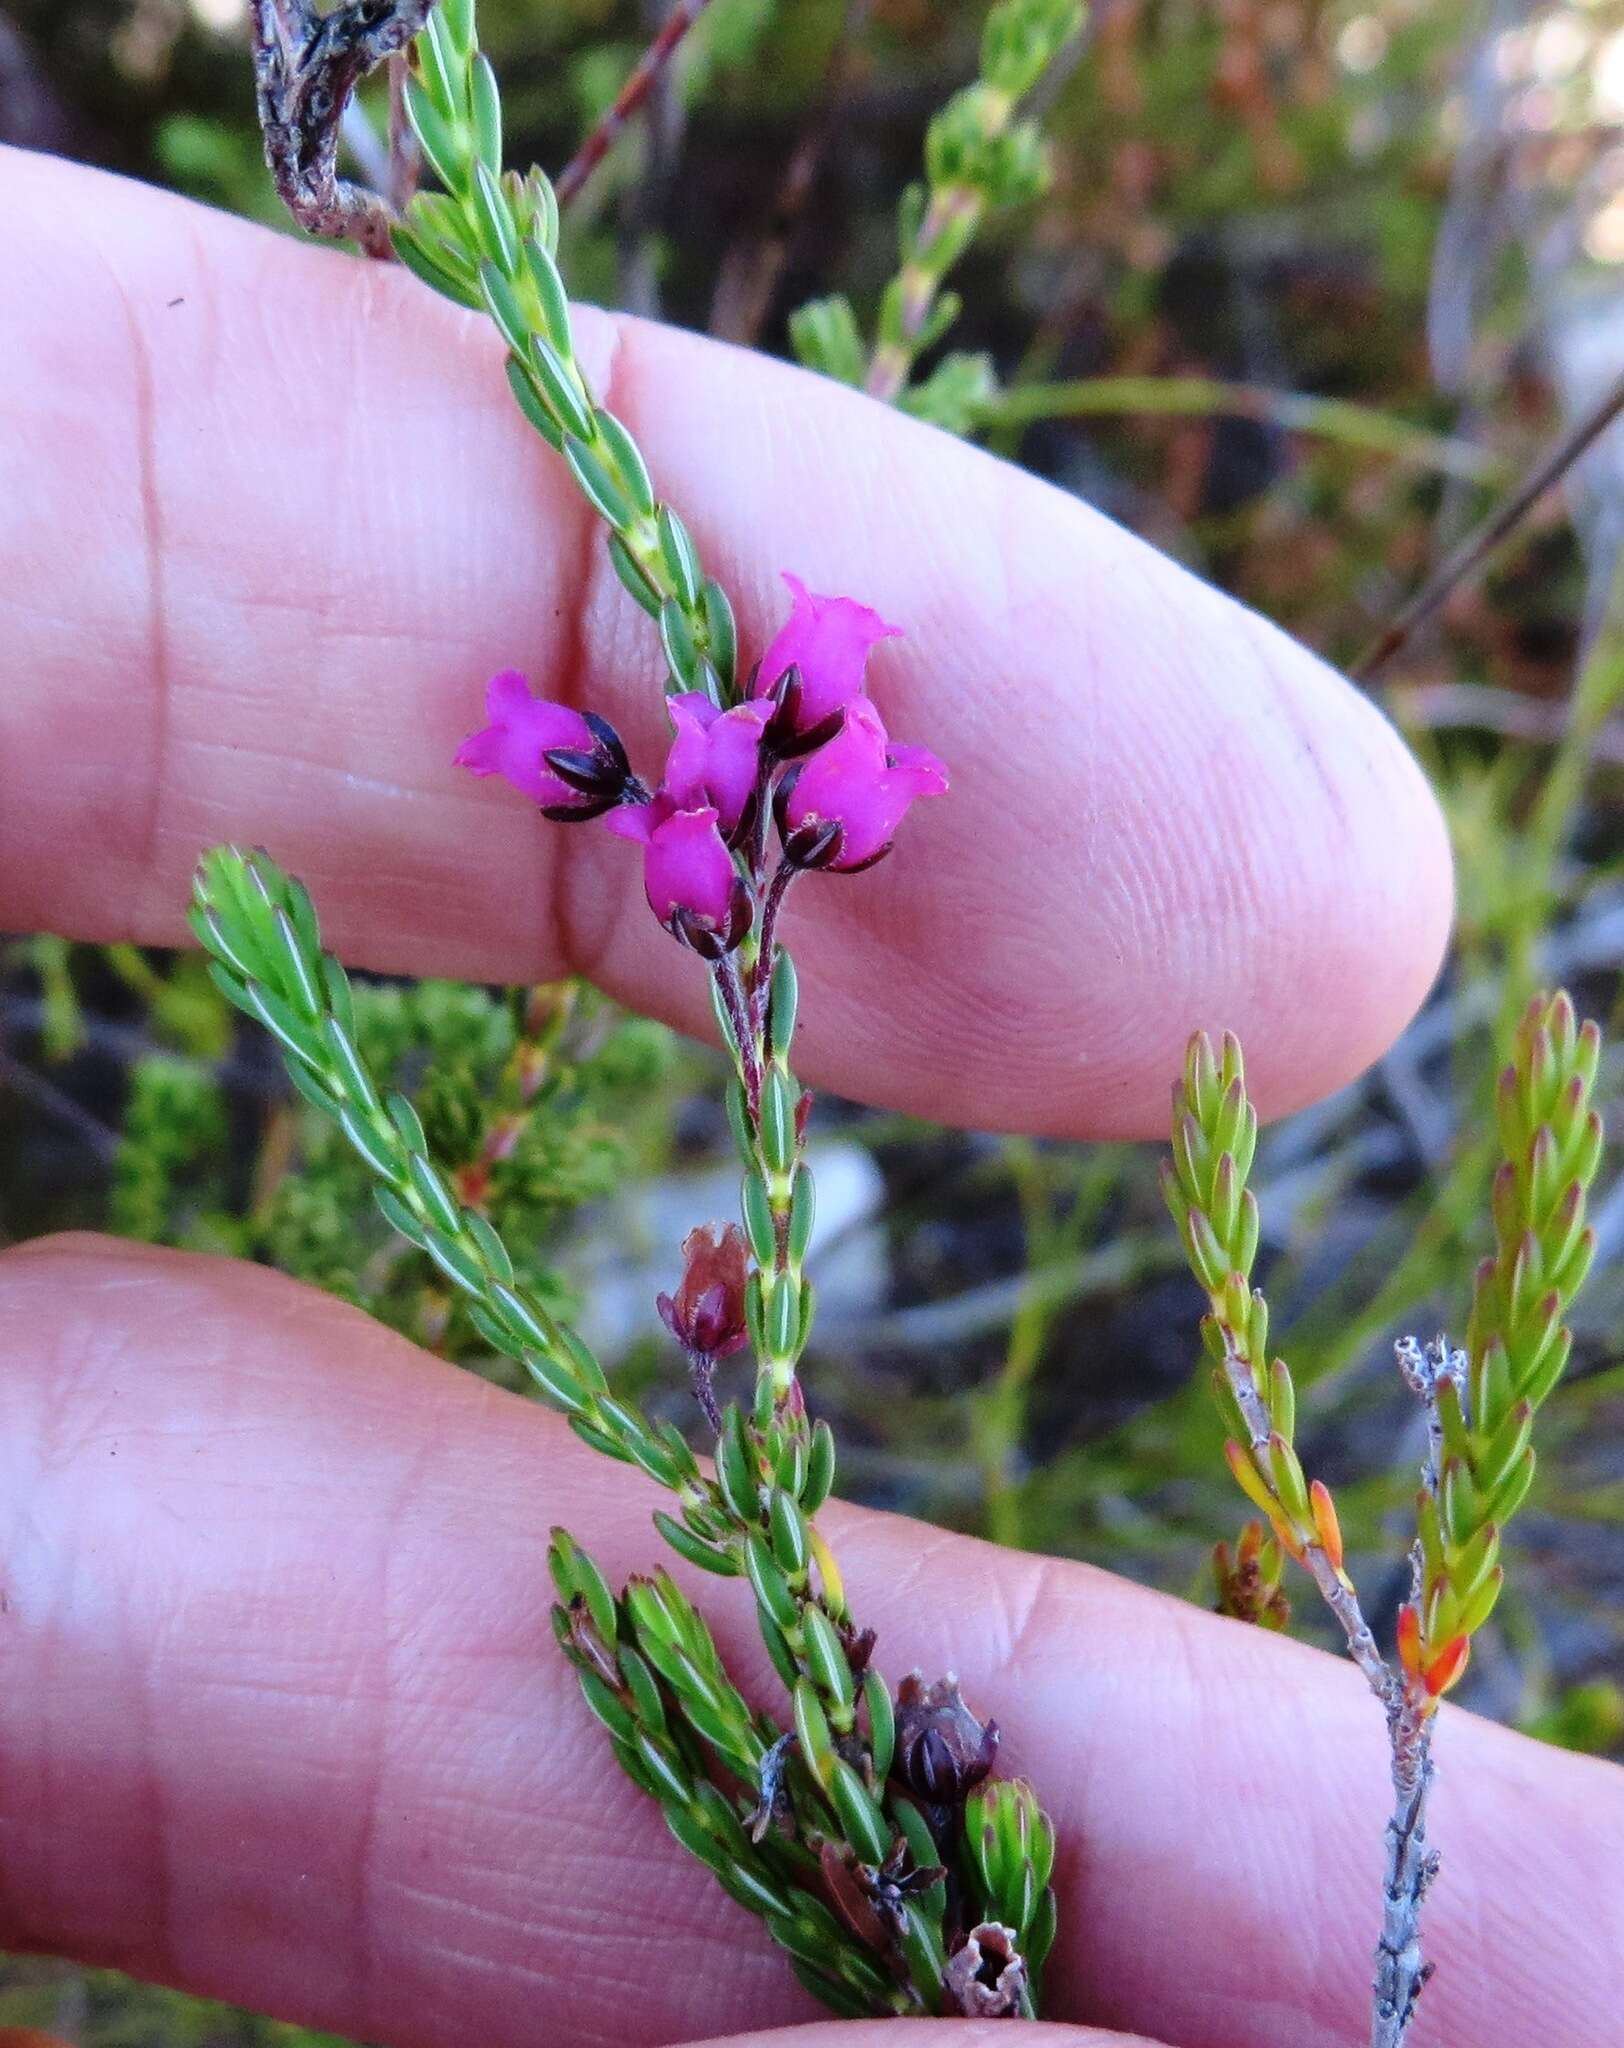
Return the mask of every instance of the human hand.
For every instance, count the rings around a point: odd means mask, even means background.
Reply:
[[[8,1511],[0,1754],[0,1938],[100,1956],[387,2041],[684,2039],[806,2012],[760,1933],[709,1893],[605,1759],[545,1636],[544,1531],[564,1518],[612,1565],[626,1565],[650,1502],[534,1411],[437,1366],[335,1304],[254,1270],[78,1242],[25,1248],[0,1265]],[[194,854],[219,835],[266,839],[314,884],[338,948],[372,965],[516,978],[575,964],[641,1005],[695,1024],[704,1010],[597,835],[538,834],[527,811],[458,789],[445,764],[471,713],[466,679],[518,659],[547,692],[588,694],[632,734],[653,729],[652,663],[571,502],[509,412],[487,338],[411,285],[63,166],[7,158],[14,484],[0,517],[18,624],[3,660],[10,794],[0,824],[4,921],[113,937],[176,938]],[[1448,910],[1447,859],[1431,798],[1378,718],[1301,652],[1065,498],[822,384],[655,330],[583,322],[583,354],[684,506],[760,641],[781,561],[909,622],[910,640],[878,657],[876,692],[953,759],[956,794],[860,892],[821,891],[795,942],[808,994],[804,1066],[849,1091],[979,1123],[1120,1134],[1159,1129],[1166,1083],[1194,1024],[1239,1028],[1266,1107],[1285,1108],[1343,1080],[1390,1039],[1430,979]],[[1343,2041],[1368,1979],[1383,1747],[1357,1680],[1329,1662],[1101,1578],[851,1514],[839,1542],[893,1667],[950,1665],[999,1702],[1012,1764],[1037,1776],[1067,1833],[1056,2009],[1212,2046]],[[1603,1885],[1624,1833],[1614,1775],[1453,1715],[1437,1818],[1453,1852],[1433,1923],[1449,2034],[1488,2045],[1601,2039],[1620,1990]],[[750,1674],[743,1610],[722,1597],[723,1640]]]
[[[494,335],[393,268],[367,266],[54,160],[0,154],[7,280],[0,548],[10,619],[1,643],[0,924],[94,937],[181,942],[193,862],[216,839],[262,840],[312,887],[336,950],[366,966],[511,981],[580,968],[638,1007],[708,1029],[704,975],[683,973],[642,906],[632,857],[600,833],[543,833],[528,806],[450,770],[493,669],[521,666],[541,694],[590,702],[648,753],[661,725],[658,646],[615,580],[574,485],[513,412]],[[909,822],[909,852],[856,887],[803,892],[790,919],[807,1000],[797,1064],[847,1093],[977,1125],[1137,1137],[1165,1130],[1168,1086],[1198,1025],[1242,1036],[1259,1105],[1274,1114],[1330,1091],[1382,1052],[1425,993],[1443,944],[1451,894],[1442,823],[1420,775],[1375,710],[1299,647],[1074,500],[825,380],[667,330],[583,314],[578,345],[592,381],[626,419],[740,610],[743,644],[759,648],[782,613],[781,567],[858,596],[907,628],[873,657],[874,692],[887,719],[950,758],[955,793]]]
[[[0,1945],[62,1950],[401,2048],[597,2048],[696,2040],[808,2018],[813,2010],[756,1924],[697,1870],[611,1760],[548,1629],[547,1531],[564,1522],[616,1578],[647,1563],[652,1485],[588,1452],[554,1417],[423,1354],[350,1308],[259,1268],[83,1238],[22,1246],[0,1262]],[[1034,1779],[1060,1828],[1061,1933],[1044,1985],[1049,2011],[1190,2048],[1349,2048],[1367,2002],[1387,1789],[1382,1722],[1351,1665],[1077,1566],[1023,1556],[857,1509],[826,1509],[826,1526],[889,1672],[958,1670],[969,1698],[997,1707],[1007,1768]],[[1610,1766],[1543,1747],[1445,1706],[1432,1817],[1448,1859],[1427,1911],[1438,1975],[1422,2011],[1423,2039],[1495,2048],[1596,2048],[1614,2038],[1624,1985],[1624,1779]],[[765,1700],[773,1687],[742,1582],[705,1582],[706,1609],[745,1695]],[[818,2048],[883,2048],[858,2031]]]

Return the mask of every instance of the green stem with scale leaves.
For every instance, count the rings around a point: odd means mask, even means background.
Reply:
[[[998,0],[984,26],[979,77],[949,100],[930,122],[925,145],[925,180],[906,191],[899,215],[900,266],[882,295],[873,350],[864,343],[850,300],[838,295],[804,305],[791,320],[791,340],[800,361],[889,403],[903,403],[963,432],[973,407],[991,396],[991,371],[980,358],[952,358],[938,374],[939,389],[909,391],[917,359],[943,337],[961,310],[958,298],[944,289],[946,278],[976,237],[989,213],[1027,203],[1047,189],[1049,170],[1039,125],[1018,117],[1018,107],[1078,31],[1085,15],[1080,0]]]
[[[677,1431],[614,1395],[589,1348],[517,1281],[507,1247],[480,1211],[457,1200],[406,1097],[379,1089],[357,1048],[348,976],[324,948],[308,893],[264,855],[226,847],[206,855],[198,870],[190,919],[223,994],[276,1038],[295,1087],[340,1128],[374,1176],[379,1209],[465,1296],[474,1322],[493,1347],[521,1362],[588,1445],[640,1468],[674,1495],[677,1513],[656,1512],[660,1533],[689,1563],[752,1583],[764,1640],[791,1699],[788,1729],[751,1709],[727,1674],[703,1621],[667,1575],[634,1580],[617,1602],[590,1558],[561,1530],[553,1535],[554,1629],[625,1773],[659,1804],[674,1834],[787,1951],[804,1984],[842,2015],[943,2011],[945,1960],[940,1887],[900,1903],[899,1933],[886,1965],[829,1910],[827,1855],[865,1882],[903,1841],[915,1857],[934,1855],[915,1810],[890,1781],[897,1732],[891,1695],[851,1625],[834,1559],[811,1523],[834,1481],[834,1443],[825,1423],[809,1429],[800,1401],[774,1402],[771,1370],[752,1416],[730,1403],[709,1478]],[[971,1893],[990,1914],[1013,1895],[1021,1905],[1033,1978],[1053,1937],[1052,1834],[1024,1787],[988,1784],[973,1846],[997,1873]],[[796,1827],[755,1826],[768,1754],[791,1733],[796,1747],[783,1767]],[[782,1008],[775,1031],[785,1052],[788,1027]],[[771,1003],[764,1045],[774,1056]]]
[[[200,862],[190,919],[223,994],[276,1038],[294,1087],[338,1126],[375,1177],[375,1200],[391,1225],[436,1262],[493,1348],[519,1361],[589,1446],[640,1468],[674,1495],[677,1513],[656,1512],[655,1523],[677,1554],[711,1572],[751,1578],[770,1652],[792,1694],[805,1757],[800,1809],[823,1814],[827,1836],[883,1861],[895,1831],[881,1808],[891,1722],[889,1695],[875,1673],[856,1678],[815,1570],[839,1580],[809,1521],[834,1482],[834,1444],[825,1424],[815,1430],[756,1428],[730,1406],[713,1478],[705,1475],[681,1435],[613,1394],[591,1350],[518,1281],[502,1239],[478,1210],[458,1201],[406,1097],[379,1089],[357,1047],[348,975],[322,945],[310,895],[265,855],[223,846]],[[660,1802],[674,1831],[794,1956],[805,1980],[838,2011],[918,2010],[837,1925],[821,1898],[797,1885],[776,1837],[741,1848],[742,1818],[753,1807],[757,1771],[778,1731],[733,1688],[697,1615],[665,1578],[635,1582],[617,1605],[590,1560],[563,1532],[555,1532],[551,1563],[562,1600],[554,1624],[628,1775]],[[698,1743],[751,1791],[724,1812]],[[849,1759],[861,1709],[867,1728],[857,1769]]]
[[[737,634],[732,608],[720,584],[704,572],[692,534],[672,508],[660,500],[636,442],[622,422],[596,402],[576,356],[571,313],[557,262],[559,206],[549,179],[536,167],[523,175],[502,169],[502,116],[495,75],[478,45],[472,0],[444,0],[411,47],[405,106],[427,163],[445,190],[416,196],[392,236],[396,253],[424,282],[459,305],[488,313],[507,344],[509,387],[528,422],[565,460],[583,496],[608,528],[608,551],[621,583],[659,626],[674,692],[702,691],[721,705],[737,696]]]
[[[1503,1582],[1501,1533],[1533,1481],[1533,1416],[1564,1371],[1572,1340],[1562,1320],[1594,1254],[1584,1206],[1602,1155],[1603,1128],[1591,1102],[1601,1051],[1597,1027],[1579,1024],[1567,994],[1535,996],[1517,1028],[1496,1097],[1502,1160],[1492,1192],[1495,1252],[1477,1271],[1466,1351],[1402,1340],[1399,1366],[1427,1415],[1429,1446],[1418,1495],[1411,1598],[1400,1611],[1394,1661],[1377,1649],[1344,1566],[1335,1506],[1321,1481],[1306,1482],[1294,1445],[1296,1401],[1292,1377],[1282,1361],[1268,1362],[1268,1313],[1263,1294],[1249,1283],[1259,1237],[1257,1206],[1247,1186],[1258,1130],[1234,1039],[1217,1056],[1203,1034],[1191,1041],[1183,1083],[1174,1089],[1173,1159],[1164,1173],[1164,1191],[1211,1311],[1202,1324],[1219,1405],[1232,1434],[1226,1452],[1237,1483],[1267,1518],[1280,1545],[1305,1565],[1345,1631],[1350,1652],[1386,1711],[1393,1785],[1371,2019],[1371,2048],[1404,2048],[1430,1968],[1422,1958],[1419,1912],[1438,1863],[1426,1843],[1432,1736],[1438,1702],[1465,1674],[1473,1634],[1489,1619]],[[1237,1611],[1264,1618],[1255,1584]]]
[[[628,1776],[659,1803],[673,1832],[789,1951],[804,1982],[841,2014],[945,2011],[949,1996],[944,1884],[903,1884],[938,1848],[920,1813],[890,1779],[898,1734],[891,1692],[869,1664],[872,1637],[853,1628],[835,1560],[811,1522],[834,1482],[834,1437],[808,1420],[795,1373],[813,1311],[803,1269],[813,1212],[802,1099],[788,1062],[797,1002],[794,969],[773,938],[779,886],[766,883],[760,849],[738,860],[757,912],[750,939],[716,970],[719,1016],[738,1071],[729,1102],[745,1168],[743,1216],[755,1262],[745,1306],[758,1364],[755,1401],[722,1412],[713,1477],[705,1475],[679,1433],[614,1396],[590,1351],[520,1286],[500,1237],[429,1155],[420,1120],[403,1096],[381,1093],[358,1054],[344,971],[322,950],[309,896],[266,858],[226,848],[204,858],[192,918],[222,990],[279,1039],[295,1086],[335,1121],[373,1173],[381,1211],[467,1298],[473,1323],[494,1347],[521,1361],[589,1445],[640,1467],[674,1495],[677,1512],[654,1516],[663,1537],[689,1563],[752,1583],[763,1637],[791,1700],[791,1729],[751,1711],[727,1676],[704,1625],[667,1575],[633,1581],[618,1601],[579,1545],[554,1532],[555,1631]],[[393,233],[400,259],[438,293],[491,316],[508,346],[508,383],[525,417],[559,454],[600,519],[618,578],[660,628],[671,692],[700,691],[722,706],[740,695],[733,610],[676,513],[661,501],[627,428],[596,401],[580,368],[557,258],[558,203],[544,174],[503,172],[498,86],[477,42],[472,0],[444,0],[411,47],[405,110],[442,193],[417,197]],[[972,1913],[1000,1912],[1026,1931],[1017,2009],[1032,2013],[1038,1971],[1053,1935],[1052,1832],[1025,1788],[988,1784],[977,1856],[965,1855],[959,1878]]]

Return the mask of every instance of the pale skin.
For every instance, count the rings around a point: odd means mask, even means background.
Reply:
[[[0,1944],[91,1957],[401,2048],[701,2042],[813,2015],[759,1929],[712,1888],[613,1768],[546,1629],[545,1531],[562,1520],[621,1574],[655,1557],[648,1483],[590,1455],[550,1416],[429,1358],[335,1302],[259,1269],[77,1238],[20,1246],[0,1266]],[[619,593],[562,473],[511,412],[491,337],[408,280],[57,163],[0,154],[0,927],[175,942],[198,848],[223,837],[262,842],[311,883],[337,947],[359,964],[517,980],[578,967],[641,1008],[698,1027],[703,976],[646,917],[630,848],[541,825],[517,798],[449,769],[497,666],[614,716],[643,757],[659,743],[658,662],[645,621]],[[872,602],[909,632],[876,655],[873,690],[893,728],[950,760],[955,792],[911,818],[898,856],[862,879],[808,881],[791,912],[810,1080],[974,1125],[1154,1137],[1188,1031],[1237,1029],[1265,1110],[1281,1112],[1347,1081],[1402,1028],[1436,971],[1452,900],[1445,836],[1419,773],[1375,713],[1309,655],[1067,498],[846,393],[693,339],[582,315],[582,351],[737,599],[751,649],[779,617],[778,568]],[[1055,2038],[1193,2048],[1340,2048],[1363,2038],[1386,1794],[1381,1720],[1349,1667],[1076,1566],[1022,1557],[850,1508],[827,1521],[887,1671],[956,1669],[1062,1825],[1062,1932],[1049,2000]],[[1624,2008],[1624,1776],[1445,1709],[1433,1833],[1449,1859],[1427,1917],[1438,1968],[1416,2039],[1486,2048],[1599,2048]],[[700,1588],[741,1679],[770,1696],[737,1587]],[[882,2030],[933,2047],[933,2025],[807,2030],[795,2048],[880,2048]]]

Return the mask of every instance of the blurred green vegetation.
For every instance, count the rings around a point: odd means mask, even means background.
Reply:
[[[967,302],[951,345],[988,354],[1000,386],[976,415],[983,438],[1123,520],[1329,655],[1347,661],[1580,402],[1597,325],[1624,326],[1624,9],[1615,1],[1531,8],[1491,29],[1465,0],[1112,0],[1046,110],[1057,176],[1041,203],[994,223],[955,277]],[[1462,1324],[1473,1263],[1486,1244],[1494,1048],[1532,985],[1559,978],[1619,1037],[1624,949],[1624,666],[1594,632],[1612,588],[1624,477],[1616,433],[1572,492],[1547,496],[1491,570],[1390,666],[1379,695],[1411,735],[1447,805],[1461,867],[1460,928],[1447,976],[1410,1033],[1362,1084],[1266,1134],[1257,1170],[1267,1287],[1298,1382],[1304,1460],[1335,1482],[1354,1570],[1382,1627],[1404,1586],[1398,1544],[1419,1446],[1389,1352],[1395,1334]],[[1156,1193],[1154,1151],[969,1137],[830,1103],[825,1126],[877,1163],[884,1200],[842,1232],[878,1247],[880,1288],[829,1300],[813,1383],[842,1440],[845,1491],[1008,1541],[1081,1556],[1206,1601],[1210,1545],[1241,1519],[1195,1362],[1198,1301]],[[443,1354],[494,1372],[420,1256],[387,1239],[354,1166],[189,959],[17,939],[0,960],[0,1239],[76,1223],[265,1259],[346,1295]],[[587,293],[788,353],[789,314],[817,293],[848,290],[866,322],[895,261],[895,207],[933,110],[973,72],[980,6],[946,0],[716,0],[656,124],[629,133],[571,218],[569,274]],[[728,1161],[711,1061],[583,992],[372,985],[361,997],[370,1050],[415,1091],[433,1131],[560,1299],[604,1270],[602,1233],[625,1184],[679,1182]],[[1462,1692],[1468,1704],[1576,1747],[1621,1748],[1624,1603],[1624,1195],[1604,1185],[1596,1206],[1603,1255],[1577,1313],[1575,1367],[1544,1418],[1538,1486],[1508,1556],[1508,1591]],[[17,56],[0,44],[0,130],[274,221],[253,120],[240,10],[224,0],[12,0]],[[636,57],[647,20],[621,0],[484,0],[485,40],[504,83],[512,157],[557,167]],[[87,2044],[285,2040],[287,2031],[199,2003],[29,1962],[0,1967],[0,2024],[43,2026]],[[626,1348],[621,1369],[646,1388],[667,1366],[653,1335]],[[1616,1132],[1622,1065],[1613,1049],[1599,1094]]]

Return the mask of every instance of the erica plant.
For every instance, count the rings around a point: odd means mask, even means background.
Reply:
[[[788,1952],[801,1980],[838,2013],[1033,2015],[1055,1923],[1052,1829],[1027,1785],[993,1778],[998,1731],[967,1706],[950,1676],[888,1685],[815,1517],[835,1482],[835,1441],[811,1413],[799,1373],[815,1310],[804,1268],[816,1199],[803,1148],[811,1102],[792,1070],[799,993],[780,918],[801,877],[836,888],[886,856],[911,804],[947,792],[947,769],[925,746],[893,740],[864,686],[870,650],[899,629],[850,596],[817,594],[788,574],[788,616],[756,662],[741,663],[733,609],[621,423],[596,403],[575,360],[568,305],[556,265],[558,204],[544,175],[502,173],[500,103],[465,0],[430,14],[402,80],[401,102],[443,193],[417,199],[391,232],[397,252],[433,287],[492,316],[507,342],[514,396],[600,516],[618,577],[659,628],[671,732],[663,763],[633,763],[617,731],[593,710],[538,699],[514,670],[489,681],[485,722],[455,756],[472,775],[502,778],[557,826],[607,831],[637,847],[649,911],[710,980],[719,1028],[734,1069],[727,1102],[742,1169],[740,1220],[694,1229],[658,1313],[683,1354],[711,1461],[613,1391],[593,1354],[525,1286],[478,1200],[431,1156],[420,1118],[404,1096],[378,1088],[358,1050],[345,971],[322,948],[309,895],[263,855],[220,849],[200,864],[192,921],[228,997],[277,1035],[299,1090],[336,1121],[374,1175],[383,1214],[461,1290],[479,1333],[523,1366],[589,1446],[642,1469],[669,1497],[654,1526],[687,1564],[750,1582],[767,1651],[785,1690],[776,1714],[748,1702],[727,1673],[703,1617],[664,1571],[615,1591],[567,1531],[554,1532],[555,1631],[623,1771],[659,1805],[674,1835]],[[302,22],[267,7],[261,57],[261,106],[314,109],[302,150],[271,124],[272,168],[307,167],[283,188],[316,229],[375,230],[377,201],[332,184],[334,103],[425,11],[353,7]]]
[[[810,1102],[790,1067],[798,1006],[795,969],[778,936],[780,911],[801,875],[852,876],[885,857],[911,803],[947,791],[946,769],[926,748],[892,743],[863,686],[869,649],[896,630],[853,599],[816,595],[791,576],[791,613],[741,690],[706,663],[703,688],[668,697],[673,734],[658,781],[638,777],[614,728],[595,714],[535,698],[513,671],[489,683],[488,720],[456,756],[476,776],[501,775],[556,823],[604,828],[639,846],[650,912],[711,977],[720,1028],[735,1065],[728,1106],[743,1168],[741,1224],[697,1229],[683,1242],[681,1276],[657,1309],[683,1352],[714,1457],[708,1474],[677,1429],[655,1426],[611,1390],[592,1353],[517,1282],[511,1257],[477,1205],[464,1202],[429,1153],[420,1122],[404,1096],[379,1092],[357,1050],[345,973],[322,949],[308,895],[262,856],[217,851],[200,868],[193,919],[226,994],[278,1036],[301,1092],[335,1118],[375,1174],[384,1215],[440,1265],[490,1344],[522,1363],[593,1448],[639,1466],[673,1497],[653,1522],[677,1555],[711,1573],[749,1579],[766,1648],[787,1694],[778,1716],[752,1708],[729,1677],[701,1615],[663,1571],[616,1593],[565,1530],[553,1538],[554,1628],[623,1770],[659,1804],[674,1834],[788,1951],[802,1980],[838,2012],[1032,2014],[1054,1925],[1052,1830],[1026,1785],[992,1780],[998,1733],[966,1707],[952,1678],[887,1686],[814,1517],[834,1484],[835,1446],[827,1425],[812,1421],[797,1369],[812,1327],[813,1293],[803,1274],[815,1194],[803,1153]],[[717,1371],[748,1346],[754,1386],[723,1404]]]
[[[782,1947],[801,1981],[837,2013],[1034,2017],[1056,1925],[1054,1830],[1029,1785],[996,1777],[998,1729],[946,1674],[892,1682],[817,1518],[836,1480],[836,1444],[802,1378],[816,1304],[805,1270],[816,1196],[804,1149],[811,1101],[793,1071],[799,996],[782,917],[795,890],[842,888],[890,853],[914,803],[948,794],[948,769],[925,745],[893,738],[867,686],[872,650],[900,631],[854,595],[817,593],[787,572],[787,613],[752,660],[731,604],[623,423],[599,403],[579,365],[558,257],[559,197],[543,172],[505,170],[498,84],[478,45],[472,0],[358,0],[320,15],[303,0],[258,0],[256,48],[268,157],[285,198],[305,225],[399,257],[426,285],[495,322],[514,399],[597,514],[610,563],[658,637],[669,731],[662,760],[637,760],[602,714],[536,696],[518,671],[498,673],[455,764],[507,784],[554,826],[626,840],[623,878],[712,990],[741,1177],[738,1220],[697,1219],[655,1304],[695,1399],[693,1431],[651,1421],[524,1281],[484,1206],[485,1178],[436,1159],[410,1100],[379,1085],[360,1050],[347,975],[323,948],[309,895],[263,854],[217,849],[199,864],[192,920],[221,989],[279,1040],[296,1087],[354,1146],[388,1222],[434,1262],[491,1349],[518,1363],[592,1449],[640,1469],[664,1496],[652,1523],[686,1566],[747,1583],[781,1696],[771,1707],[744,1695],[692,1600],[663,1569],[617,1589],[566,1530],[552,1534],[553,1629],[620,1768],[660,1809],[673,1835]],[[1248,1185],[1258,1132],[1237,1046],[1195,1039],[1176,1099],[1168,1198],[1210,1309],[1203,1329],[1233,1474],[1262,1517],[1218,1553],[1221,1608],[1267,1628],[1286,1626],[1285,1557],[1311,1575],[1387,1718],[1394,1788],[1371,2024],[1373,2048],[1401,2048],[1426,1979],[1418,1913],[1437,1866],[1426,1836],[1438,1704],[1460,1678],[1502,1583],[1501,1535],[1532,1479],[1534,1416],[1567,1361],[1565,1313],[1591,1256],[1585,1196],[1600,1159],[1596,1034],[1560,995],[1530,1005],[1499,1095],[1504,1159],[1493,1193],[1495,1251],[1479,1273],[1465,1346],[1401,1344],[1398,1363],[1427,1420],[1408,1593],[1390,1646],[1379,1644],[1359,1602],[1331,1493],[1297,1453],[1292,1372],[1270,1349],[1268,1304],[1254,1281],[1260,1218]],[[979,78],[931,124],[925,182],[903,207],[899,269],[869,342],[843,299],[806,308],[794,331],[804,361],[946,424],[964,424],[987,385],[984,364],[950,356],[924,385],[912,373],[956,313],[943,281],[989,211],[1030,195],[1044,176],[1039,136],[1016,112],[1078,25],[1071,0],[1004,0],[990,15]],[[337,178],[337,130],[357,83],[381,62],[394,63],[396,191],[360,193]],[[656,58],[698,17],[677,7]],[[571,168],[572,191],[603,152],[594,145]],[[420,162],[440,189],[410,197]]]
[[[1573,1341],[1563,1319],[1595,1255],[1585,1198],[1602,1159],[1603,1124],[1591,1101],[1602,1047],[1596,1024],[1579,1024],[1567,994],[1531,999],[1496,1091],[1502,1156],[1491,1194],[1495,1248],[1477,1272],[1465,1348],[1406,1337],[1397,1344],[1397,1368],[1425,1414],[1427,1446],[1419,1474],[1408,1591],[1388,1650],[1378,1645],[1349,1570],[1334,1498],[1322,1479],[1307,1477],[1295,1445],[1297,1396],[1288,1363],[1271,1353],[1269,1305],[1252,1278],[1261,1233],[1258,1206],[1247,1185],[1258,1137],[1238,1044],[1195,1038],[1173,1098],[1173,1160],[1164,1172],[1165,1194],[1210,1307],[1202,1326],[1233,1477],[1264,1518],[1217,1552],[1220,1608],[1266,1626],[1283,1627],[1282,1552],[1308,1572],[1387,1719],[1394,1801],[1387,1827],[1382,1911],[1373,1989],[1371,2048],[1401,2048],[1430,1972],[1421,1947],[1420,1908],[1439,1866],[1426,1838],[1438,1704],[1466,1673],[1473,1638],[1490,1616],[1503,1586],[1502,1535],[1534,1479],[1534,1416],[1563,1373]]]

